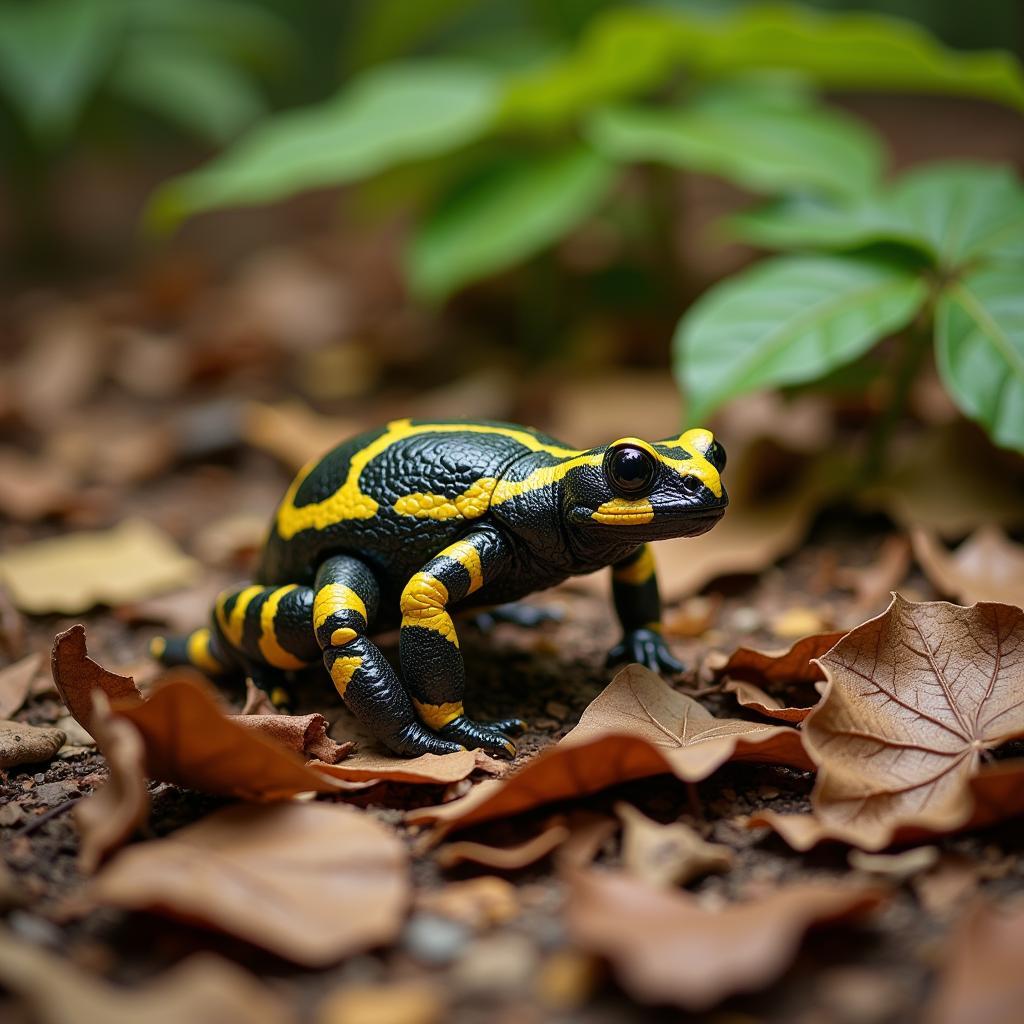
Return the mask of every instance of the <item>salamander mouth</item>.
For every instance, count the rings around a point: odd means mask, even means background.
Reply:
[[[571,511],[570,520],[579,525],[592,524],[620,527],[642,526],[652,538],[689,537],[700,535],[711,529],[724,516],[725,503],[719,506],[674,512],[668,510],[646,509],[631,511],[598,511],[580,506]]]

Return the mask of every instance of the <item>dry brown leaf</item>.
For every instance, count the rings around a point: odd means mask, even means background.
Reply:
[[[825,678],[824,673],[812,659],[819,658],[842,638],[843,632],[830,632],[804,637],[787,649],[779,651],[761,651],[741,646],[720,665],[713,668],[714,677],[727,679],[724,689],[735,694],[739,704],[766,716],[790,722],[799,722],[806,718],[820,697],[814,684]],[[785,704],[770,691],[786,697]]]
[[[410,894],[408,858],[404,845],[394,833],[364,813],[341,805],[287,802],[267,806],[241,805],[228,807],[165,838],[123,849],[93,881],[88,894],[99,904],[160,913],[228,933],[304,966],[321,967],[393,939],[400,929]]]
[[[316,1010],[315,1024],[437,1024],[445,1018],[448,1002],[441,987],[428,979],[414,979],[383,984],[346,983],[325,997]]]
[[[8,590],[0,578],[0,651],[14,661],[24,656],[26,645],[26,631],[24,618],[15,606]]]
[[[1021,969],[1020,949],[1024,939],[1024,903],[1018,900],[1005,907],[978,904],[969,911],[955,931],[947,946],[944,966],[939,976],[936,990],[925,1012],[926,1024],[1017,1024],[1021,1018],[1021,1004],[1024,999],[1024,973]]]
[[[222,711],[208,684],[196,673],[180,670],[165,675],[145,702],[126,707],[115,703],[115,711],[134,725],[142,735],[146,751],[146,775],[151,778],[210,793],[257,801],[280,800],[305,791],[330,792],[343,787],[333,779],[305,765],[301,759],[250,725],[267,720],[264,716],[227,716]]]
[[[257,686],[251,679],[246,678],[246,694],[244,704],[240,714],[244,716],[262,715],[273,715],[278,713],[274,705],[266,691]]]
[[[200,953],[133,990],[111,985],[8,932],[0,930],[0,982],[28,1008],[37,1024],[139,1024],[142,1020],[149,1024],[226,1024],[243,1021],[247,1024],[294,1024],[295,1018],[275,993],[246,972],[225,959]]]
[[[315,412],[297,399],[273,405],[252,402],[246,406],[243,433],[246,443],[275,457],[292,470],[297,470],[312,458],[317,457],[337,445],[340,439],[354,435],[365,429],[365,424],[349,418],[325,417]]]
[[[940,594],[953,598],[963,604],[988,601],[1024,606],[1024,547],[1011,541],[999,527],[990,524],[980,528],[952,552],[931,532],[919,528],[911,532],[914,556],[928,578]]]
[[[608,958],[621,985],[636,1000],[650,1004],[668,1003],[692,1011],[705,1011],[732,993],[758,991],[779,977],[796,957],[802,938],[810,927],[863,915],[885,898],[879,889],[821,882],[789,885],[760,900],[730,905],[719,911],[705,910],[693,896],[684,892],[669,892],[623,874],[591,870],[572,877],[567,917],[571,938],[580,948]]]
[[[353,749],[354,744],[350,742],[338,744],[327,735],[328,722],[324,716],[317,713],[301,716],[274,714],[226,716],[232,721],[266,736],[282,747],[333,767]]]
[[[199,564],[178,550],[168,536],[144,520],[127,520],[111,530],[96,532],[83,532],[26,544],[0,557],[0,574],[18,608],[31,614],[77,614],[101,603],[111,605],[137,601],[155,594],[191,584],[199,573]]]
[[[556,850],[553,858],[556,869],[563,873],[573,869],[589,867],[600,853],[606,842],[619,831],[620,824],[617,819],[609,815],[584,809],[575,809],[560,817],[570,832],[569,836]]]
[[[464,750],[442,755],[426,754],[406,759],[389,754],[360,748],[341,763],[319,768],[334,778],[351,782],[368,782],[387,781],[414,784],[448,784],[467,778],[475,769],[491,770],[494,763],[487,755],[475,750]]]
[[[857,608],[866,613],[875,613],[877,609],[887,602],[892,591],[898,589],[905,578],[910,567],[910,544],[908,538],[900,533],[885,538],[873,563],[862,567],[843,567],[836,570],[835,581],[837,585],[853,592]]]
[[[801,844],[827,835],[873,851],[888,845],[900,829],[942,833],[978,819],[978,810],[969,780],[978,773],[984,752],[1024,734],[1024,611],[1008,605],[982,604],[964,608],[942,602],[911,603],[896,595],[886,612],[856,628],[818,660],[830,679],[824,699],[803,724],[804,743],[820,769],[811,800],[816,822],[823,831],[789,820],[786,836],[801,834]],[[1014,813],[1020,801],[1010,801],[1005,813]],[[758,819],[776,825],[767,814]]]
[[[728,760],[742,760],[807,768],[812,767],[795,729],[732,719],[718,719],[692,698],[671,689],[661,678],[638,664],[624,668],[585,711],[578,725],[555,745],[546,749],[508,778],[480,783],[466,796],[444,805],[416,810],[407,815],[410,822],[443,822],[447,828],[464,827],[473,823],[514,814],[548,802],[586,795],[625,781],[668,772],[687,782],[702,781]]]
[[[75,488],[73,478],[63,467],[39,457],[30,457],[18,449],[0,448],[0,510],[11,519],[32,522],[53,514],[62,513],[75,505]]]
[[[42,659],[39,654],[32,654],[0,670],[0,719],[8,719],[19,710],[29,696],[32,682],[39,669]]]
[[[35,726],[20,722],[8,721],[0,721],[0,768],[8,768],[24,764],[31,764],[48,762],[54,758],[66,739],[65,733],[60,729],[49,726]]]
[[[922,907],[933,917],[946,918],[962,910],[965,903],[976,897],[982,878],[982,866],[977,858],[944,853],[929,872],[914,879],[913,884],[914,892]]]
[[[85,626],[78,624],[55,636],[51,653],[51,672],[59,695],[75,720],[91,733],[91,724],[93,692],[98,689],[105,693],[111,702],[142,701],[142,696],[132,678],[110,672],[87,656]]]
[[[516,887],[506,880],[490,874],[461,881],[446,884],[437,889],[423,890],[416,895],[416,910],[458,921],[477,931],[503,923],[517,916],[521,910]]]
[[[107,697],[101,690],[93,693],[92,725],[100,749],[107,763],[109,775],[108,781],[93,793],[76,804],[73,812],[80,836],[79,867],[86,874],[91,874],[108,855],[118,848],[147,821],[150,809],[150,799],[144,771],[145,750],[141,736],[132,724],[111,714]]]
[[[541,860],[565,842],[571,834],[568,828],[560,824],[554,824],[532,838],[510,847],[498,847],[467,841],[450,843],[438,849],[435,856],[437,863],[446,869],[468,862],[499,870],[518,870]]]
[[[920,846],[893,854],[868,853],[857,849],[849,851],[847,859],[851,868],[869,874],[876,875],[897,882],[903,882],[932,868],[939,860],[940,852],[937,846]]]
[[[703,875],[731,870],[735,856],[728,847],[707,842],[692,828],[681,822],[662,824],[650,819],[630,804],[619,802],[615,809],[623,824],[622,865],[629,874],[651,885],[666,888],[684,885]]]

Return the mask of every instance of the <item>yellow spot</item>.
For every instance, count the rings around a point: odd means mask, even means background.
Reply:
[[[242,650],[245,614],[248,606],[255,597],[264,591],[264,587],[257,585],[252,585],[239,592],[235,603],[229,616],[225,612],[226,603],[231,594],[227,592],[219,597],[216,604],[216,613],[221,629],[232,645],[238,650]]]
[[[681,475],[696,475],[715,497],[721,497],[722,491],[721,477],[717,469],[707,460],[706,455],[714,441],[712,432],[703,428],[694,428],[684,432],[680,437],[657,442],[658,447],[672,449],[681,449],[689,454],[690,458],[676,459],[661,453],[657,453],[661,462]]]
[[[150,641],[149,648],[149,652],[151,657],[156,660],[161,660],[166,650],[166,638],[159,636],[154,638]]]
[[[352,456],[345,481],[335,492],[321,501],[297,507],[294,500],[302,483],[318,464],[319,460],[307,464],[292,483],[277,511],[277,532],[286,541],[304,529],[321,529],[345,520],[372,518],[378,512],[378,503],[360,490],[359,482],[362,472],[371,461],[395,444],[409,437],[437,433],[472,433],[498,435],[514,440],[529,450],[567,458],[581,454],[577,451],[544,442],[530,431],[493,425],[452,423],[413,425],[408,418],[389,423],[386,431]]]
[[[216,674],[223,672],[223,666],[215,659],[210,651],[210,644],[211,636],[209,628],[203,627],[192,632],[187,641],[187,655],[190,663],[206,672]]]
[[[466,491],[452,499],[436,493],[417,493],[400,497],[394,502],[394,510],[400,514],[437,520],[457,518],[474,519],[486,514],[492,493],[498,482],[495,478],[485,477],[473,483]]]
[[[500,479],[492,494],[491,506],[498,505],[518,496],[538,490],[561,480],[573,469],[582,465],[602,465],[603,453],[577,453],[554,465],[538,467],[520,481]]]
[[[416,626],[434,631],[457,647],[459,643],[452,620],[445,609],[449,599],[448,590],[442,582],[430,574],[420,571],[413,576],[403,590],[400,600],[402,616],[401,627]]]
[[[592,518],[598,522],[615,525],[636,525],[648,523],[654,519],[654,511],[650,502],[645,499],[631,501],[619,498],[615,498],[601,505],[597,510],[592,513]]]
[[[331,666],[330,674],[340,696],[344,697],[345,692],[355,673],[362,664],[362,657],[356,656],[338,657]]]
[[[287,691],[282,687],[274,687],[270,694],[270,698],[275,707],[279,708],[288,706],[290,702],[290,696]]]
[[[470,582],[467,594],[472,594],[483,585],[482,567],[479,552],[471,543],[465,540],[460,540],[441,551],[440,555],[453,559],[465,568],[470,578]]]
[[[613,570],[613,581],[636,586],[641,586],[649,581],[655,574],[655,565],[652,552],[648,545],[643,545],[636,559],[625,566],[616,566]]]
[[[281,646],[276,634],[275,621],[280,603],[287,594],[297,589],[297,585],[292,584],[274,590],[268,596],[260,608],[260,632],[259,649],[268,664],[281,669],[296,669],[304,667],[305,662],[286,650]]]
[[[357,638],[357,633],[353,629],[345,627],[340,627],[331,634],[330,642],[332,646],[340,647],[348,643]]]
[[[332,615],[353,611],[357,613],[367,622],[367,615],[365,604],[360,596],[351,588],[346,585],[338,583],[331,583],[317,591],[314,601],[314,629],[318,631]]]
[[[435,730],[441,729],[455,719],[464,714],[463,702],[459,701],[440,704],[434,704],[422,703],[414,699],[413,703],[422,721],[429,727]]]

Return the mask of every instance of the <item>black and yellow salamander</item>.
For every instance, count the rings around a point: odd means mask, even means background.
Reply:
[[[660,634],[660,602],[649,541],[703,534],[721,518],[728,501],[721,479],[726,453],[707,429],[693,429],[654,444],[631,436],[590,450],[575,450],[530,428],[495,422],[421,422],[402,418],[348,440],[300,471],[275,512],[254,584],[223,593],[217,600],[210,625],[184,637],[153,641],[153,654],[165,665],[190,664],[211,675],[246,674],[270,693],[281,673],[304,668],[322,660],[347,707],[391,750],[408,756],[477,747],[504,756],[516,752],[509,737],[523,726],[518,719],[482,723],[464,712],[464,669],[452,613],[468,607],[501,604],[608,565],[613,567],[613,601],[625,635],[609,656],[610,661],[634,660],[656,670],[681,670]],[[400,625],[401,679],[369,638],[370,633]]]

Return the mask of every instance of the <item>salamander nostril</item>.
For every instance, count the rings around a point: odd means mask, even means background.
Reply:
[[[681,485],[684,493],[691,497],[699,494],[703,486],[703,483],[700,478],[691,474],[683,477]]]

